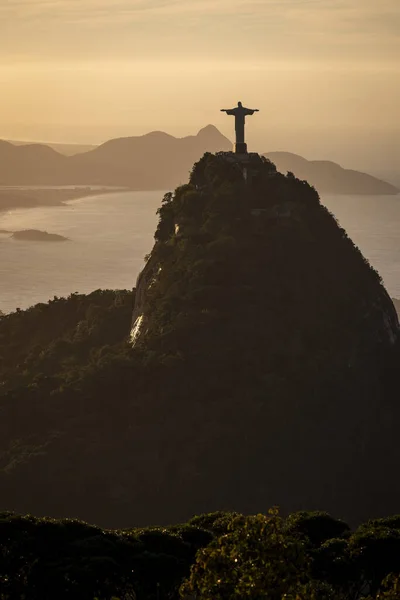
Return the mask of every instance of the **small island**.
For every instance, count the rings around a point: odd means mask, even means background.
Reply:
[[[69,241],[69,239],[61,235],[50,233],[43,231],[31,229],[29,230],[25,230],[13,232],[11,237],[16,240],[25,241],[55,242],[60,242]]]

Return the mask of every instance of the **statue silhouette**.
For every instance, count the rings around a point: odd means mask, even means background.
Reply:
[[[258,112],[258,109],[251,109],[244,107],[241,102],[238,102],[238,106],[232,109],[221,109],[221,112],[225,112],[229,115],[235,116],[235,130],[236,134],[235,153],[247,153],[247,145],[245,142],[245,117],[249,116],[254,114],[254,112]]]

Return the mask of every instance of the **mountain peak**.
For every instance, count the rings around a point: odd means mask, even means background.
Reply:
[[[141,137],[146,138],[157,138],[172,139],[176,139],[175,137],[168,133],[160,130],[155,130],[141,136]]]
[[[206,139],[213,142],[218,141],[223,141],[225,144],[232,145],[230,141],[217,129],[217,127],[209,123],[208,125],[200,129],[196,137]]]
[[[217,127],[211,124],[209,124],[199,130],[197,134],[197,136],[207,135],[214,134],[222,135],[220,131],[217,128]]]

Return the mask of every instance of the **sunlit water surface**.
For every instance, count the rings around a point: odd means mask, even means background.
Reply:
[[[36,229],[67,236],[71,241],[61,243],[16,241],[0,233],[0,310],[7,313],[18,307],[25,308],[39,302],[45,302],[54,296],[66,296],[75,291],[86,293],[99,288],[132,288],[144,262],[144,256],[151,250],[157,219],[156,211],[161,202],[163,192],[117,192],[76,200],[63,207],[47,207],[31,209],[20,209],[0,214],[0,229],[13,230]],[[336,217],[375,268],[379,271],[390,294],[400,298],[400,196],[324,196],[322,201]]]

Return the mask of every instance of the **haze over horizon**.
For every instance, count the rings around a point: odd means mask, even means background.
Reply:
[[[111,5],[103,0],[3,0],[0,9],[0,81],[2,85],[0,104],[0,137],[7,139],[95,144],[120,136],[141,135],[154,130],[161,130],[180,137],[193,134],[210,122],[232,140],[233,124],[219,109],[233,105],[240,99],[247,106],[261,109],[247,130],[249,148],[258,151],[288,150],[312,159],[331,159],[351,168],[397,171],[400,163],[400,125],[399,121],[400,89],[400,3],[396,0],[239,0],[118,0]]]

